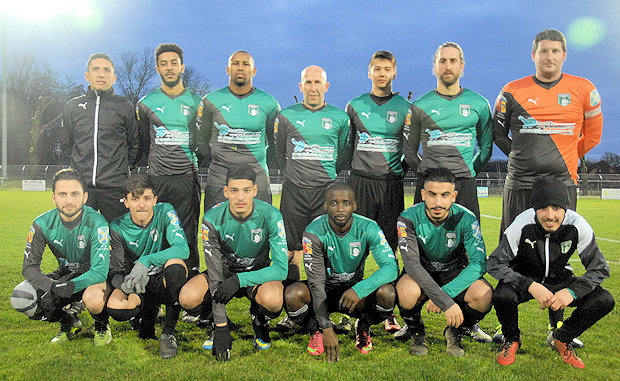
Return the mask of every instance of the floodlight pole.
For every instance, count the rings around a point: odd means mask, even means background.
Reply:
[[[3,16],[3,49],[2,72],[2,179],[4,182],[7,178],[7,169],[8,165],[7,154],[7,146],[8,148],[7,139],[7,63],[6,65],[7,57],[7,11],[4,9]]]

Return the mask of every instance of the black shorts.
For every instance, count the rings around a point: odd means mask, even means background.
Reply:
[[[518,190],[510,189],[505,187],[503,192],[502,213],[502,217],[500,231],[500,240],[505,230],[514,220],[522,212],[532,207],[531,198],[531,189],[524,189]],[[577,198],[577,188],[574,186],[568,187],[569,199],[569,203],[568,208],[572,210],[576,210]]]
[[[242,287],[232,296],[236,298],[240,298],[247,297],[250,301],[254,301],[259,286],[252,286]],[[233,275],[225,270],[224,271],[224,280]],[[208,279],[207,269],[200,273],[203,274]],[[210,290],[206,292],[212,292]]]
[[[348,180],[349,185],[353,188],[357,205],[356,213],[375,220],[383,231],[388,242],[393,251],[397,250],[398,240],[396,225],[398,217],[404,209],[404,196],[403,183],[402,179],[377,179],[363,176],[358,174],[352,173]]]
[[[456,203],[468,209],[473,213],[480,222],[480,211],[477,193],[477,184],[475,178],[456,178],[455,189],[457,192]],[[417,203],[422,202],[421,191],[423,187],[423,176],[419,175],[416,186],[416,189],[414,199],[414,204]]]
[[[99,211],[106,219],[108,223],[130,211],[125,206],[122,200],[127,197],[122,188],[99,188],[89,187],[85,190],[88,192],[88,198],[86,204],[94,209]]]
[[[280,210],[282,215],[286,231],[288,251],[298,251],[302,250],[302,235],[307,225],[317,217],[325,213],[324,207],[325,197],[327,188],[330,184],[312,188],[303,188],[297,186],[285,179],[282,186],[282,193],[280,206]]]
[[[446,271],[442,272],[428,272],[432,279],[441,287],[448,283],[457,277],[463,270],[466,266],[460,266],[451,270]],[[464,303],[464,298],[466,293],[469,288],[467,288],[459,294],[452,299],[459,304]],[[422,301],[426,301],[430,298],[424,293],[421,299]],[[406,273],[404,267],[399,278]]]

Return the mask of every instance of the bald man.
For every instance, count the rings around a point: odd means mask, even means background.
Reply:
[[[248,165],[255,171],[258,190],[257,199],[270,203],[272,199],[271,194],[267,158],[274,156],[267,153],[268,147],[273,146],[273,125],[276,115],[280,110],[280,105],[274,97],[253,86],[253,79],[256,74],[256,69],[253,57],[247,51],[235,51],[229,58],[225,73],[230,77],[228,86],[206,95],[202,100],[198,113],[198,126],[199,130],[198,147],[202,155],[211,159],[210,163],[204,201],[204,212],[208,211],[215,204],[226,201],[223,191],[226,174],[230,168],[242,165]]]
[[[303,94],[303,102],[287,107],[278,114],[274,126],[276,153],[280,168],[284,169],[284,178],[280,208],[285,226],[289,256],[289,273],[288,280],[295,281],[300,279],[299,265],[301,261],[302,245],[302,235],[306,226],[315,218],[323,213],[323,204],[327,187],[334,182],[344,157],[348,143],[349,117],[345,112],[325,102],[325,94],[329,88],[326,72],[320,66],[313,65],[305,68],[301,73],[300,90]]]

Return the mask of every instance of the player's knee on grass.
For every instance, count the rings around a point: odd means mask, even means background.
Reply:
[[[418,284],[406,274],[404,274],[397,283],[396,287],[396,291],[398,298],[399,307],[406,309],[411,309],[417,305],[422,296],[422,292]]]
[[[99,314],[104,311],[109,293],[107,289],[107,284],[104,282],[97,284],[87,287],[82,296],[82,300],[90,313]]]
[[[277,281],[272,281],[263,284],[259,286],[255,298],[256,302],[265,309],[273,313],[277,312],[276,318],[282,309],[283,303],[283,287],[281,282]]]
[[[188,281],[181,289],[179,296],[179,302],[184,309],[188,310],[193,309],[201,305],[208,295],[209,289],[207,279],[204,274],[199,274]]]
[[[475,282],[470,286],[465,295],[465,300],[471,308],[481,312],[488,313],[492,307],[493,290],[489,283],[485,280],[482,279]]]
[[[301,282],[297,282],[287,287],[286,288],[284,294],[285,305],[287,311],[295,311],[310,303],[311,300],[309,288],[305,284]]]

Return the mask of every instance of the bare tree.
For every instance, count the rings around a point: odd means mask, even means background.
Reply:
[[[600,161],[607,163],[610,166],[616,168],[620,167],[620,155],[610,152],[606,152],[601,156]]]
[[[189,89],[193,92],[201,96],[205,95],[209,92],[210,84],[206,77],[194,67],[186,65],[184,74],[182,78],[184,86]]]
[[[133,51],[125,51],[121,53],[121,63],[116,65],[115,71],[117,75],[117,85],[121,94],[134,104],[141,98],[157,86],[154,80],[157,76],[153,54],[154,49],[151,47],[146,47],[141,50]]]

